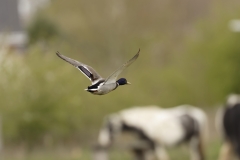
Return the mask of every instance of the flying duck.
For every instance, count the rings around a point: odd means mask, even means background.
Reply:
[[[56,53],[58,57],[59,57],[72,65],[78,69],[88,78],[89,78],[92,83],[92,85],[88,86],[87,90],[86,88],[85,90],[95,95],[103,95],[108,93],[116,89],[118,86],[123,85],[130,84],[125,78],[121,78],[117,80],[118,75],[125,69],[129,66],[138,58],[140,52],[140,48],[138,52],[133,58],[132,58],[121,66],[105,79],[103,78],[91,67],[75,60],[67,57],[63,55],[58,52]]]

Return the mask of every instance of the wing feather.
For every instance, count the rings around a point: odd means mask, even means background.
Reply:
[[[119,74],[125,69],[129,66],[139,57],[140,49],[139,50],[136,55],[129,60],[116,70],[106,79],[104,84],[106,84],[115,83]]]
[[[93,68],[87,65],[75,60],[70,58],[63,55],[58,52],[56,52],[57,56],[64,60],[65,61],[69,63],[78,69],[88,78],[89,78],[93,85],[94,84],[98,82],[98,81],[103,79]]]

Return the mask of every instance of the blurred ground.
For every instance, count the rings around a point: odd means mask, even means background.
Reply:
[[[10,159],[19,160],[50,160],[54,159],[65,160],[74,160],[79,159],[84,160],[88,160],[92,159],[92,146],[86,145],[64,145],[66,146],[61,146],[44,148],[40,147],[41,148],[35,148],[31,150],[26,150],[26,148],[17,146],[12,148],[12,147],[8,148],[4,150],[2,156],[4,160],[12,160]],[[218,157],[219,151],[221,144],[222,140],[220,139],[218,134],[215,128],[214,120],[216,111],[216,109],[207,109],[206,112],[209,118],[209,136],[205,145],[206,155],[207,159],[212,160],[216,160]],[[186,145],[182,145],[174,148],[169,148],[167,151],[171,159],[175,160],[181,158],[181,160],[185,160],[189,159],[189,151]],[[110,150],[109,154],[111,160],[131,160],[132,156],[130,152],[124,148],[116,145],[115,147]]]

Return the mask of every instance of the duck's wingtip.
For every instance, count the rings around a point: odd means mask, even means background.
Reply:
[[[138,55],[140,52],[140,47],[137,53]]]

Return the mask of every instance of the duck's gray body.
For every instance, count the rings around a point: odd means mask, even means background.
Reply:
[[[118,84],[116,83],[112,83],[110,84],[100,85],[96,90],[84,89],[87,91],[95,95],[103,95],[108,93],[114,90],[118,87]]]

